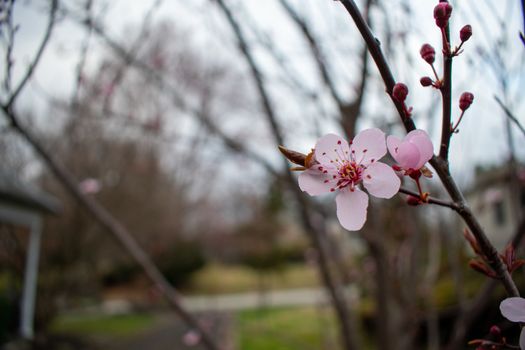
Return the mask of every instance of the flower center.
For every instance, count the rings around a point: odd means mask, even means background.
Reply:
[[[339,179],[337,183],[337,188],[341,189],[345,187],[350,186],[350,190],[353,191],[355,186],[362,180],[363,167],[355,162],[349,161],[344,161],[338,171],[338,175]]]

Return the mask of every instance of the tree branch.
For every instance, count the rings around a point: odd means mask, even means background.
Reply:
[[[490,265],[500,278],[509,296],[519,296],[519,292],[506,267],[500,258],[497,251],[488,239],[483,229],[469,208],[462,194],[454,180],[450,174],[448,167],[448,161],[441,157],[434,157],[429,161],[436,171],[448,193],[459,208],[458,212],[476,238],[483,252],[487,257]],[[391,92],[395,82],[388,65],[381,51],[379,42],[374,37],[353,0],[340,0],[343,4],[353,19],[357,27],[362,35],[373,58],[380,72],[390,97],[392,98]],[[394,99],[392,99],[394,103],[407,132],[415,129],[415,125],[412,119],[406,117],[401,104]]]
[[[355,343],[353,327],[350,321],[349,312],[341,287],[338,282],[330,272],[329,267],[329,258],[327,254],[325,243],[321,237],[326,234],[322,218],[318,215],[312,215],[308,202],[304,195],[296,185],[291,173],[288,168],[286,159],[282,157],[287,169],[287,179],[290,184],[299,206],[301,216],[304,229],[308,234],[319,256],[319,272],[324,283],[330,293],[335,311],[339,321],[340,333],[342,344],[346,350],[352,350],[356,348]],[[262,75],[253,57],[240,27],[230,10],[223,0],[210,0],[219,6],[234,33],[238,47],[248,65],[256,86],[260,98],[264,113],[272,131],[276,142],[279,145],[284,144],[283,134],[278,124],[276,116],[267,91],[264,85]]]
[[[498,96],[494,95],[494,98],[499,105],[503,110],[508,118],[516,125],[523,134],[525,137],[525,129],[521,124],[519,121],[508,108],[504,104]]]
[[[188,326],[197,330],[201,336],[203,344],[210,350],[219,350],[220,348],[208,333],[192,315],[183,307],[181,297],[177,290],[171,286],[144,250],[139,245],[127,229],[93,198],[86,195],[79,190],[77,182],[69,171],[51,155],[29,131],[18,122],[18,118],[11,109],[5,105],[1,107],[5,114],[11,121],[15,121],[12,125],[13,129],[32,146],[35,151],[45,162],[56,177],[62,184],[71,196],[89,213],[90,213],[99,224],[110,232],[116,238],[135,261],[144,271],[147,276],[164,296],[169,304],[180,317],[186,322]]]
[[[38,49],[36,54],[26,72],[24,76],[18,85],[8,99],[5,105],[10,110],[12,106],[17,97],[33,74],[34,70],[38,64],[45,49],[51,36],[54,26],[56,22],[56,16],[58,5],[58,0],[52,0],[51,5],[49,19],[43,39]]]

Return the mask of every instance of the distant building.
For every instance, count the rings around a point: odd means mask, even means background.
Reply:
[[[473,185],[465,194],[467,200],[472,210],[485,230],[488,237],[497,249],[501,251],[511,239],[520,221],[524,217],[525,207],[525,169],[522,168],[512,172],[510,167],[501,167],[498,168],[480,171],[477,174]]]
[[[40,248],[41,234],[43,215],[50,214],[57,214],[60,210],[60,204],[55,198],[41,191],[30,184],[21,182],[19,179],[3,171],[0,171],[0,224],[8,224],[28,229],[29,236],[20,309],[20,337],[28,339],[32,339],[34,335],[33,322],[36,298],[36,290],[38,274],[38,264]]]

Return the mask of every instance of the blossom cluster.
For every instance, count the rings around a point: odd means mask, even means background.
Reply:
[[[351,231],[361,230],[366,220],[368,204],[368,195],[361,189],[361,185],[374,197],[387,199],[393,197],[399,190],[401,183],[399,175],[407,175],[420,174],[422,167],[433,157],[433,146],[427,133],[422,130],[413,130],[402,140],[394,136],[385,137],[384,133],[375,127],[361,131],[350,143],[336,134],[328,134],[320,138],[315,146],[313,154],[315,160],[310,165],[299,177],[299,185],[302,190],[313,196],[331,192],[336,192],[337,217],[344,228]],[[393,159],[399,164],[392,167],[380,161],[387,153],[387,147]]]

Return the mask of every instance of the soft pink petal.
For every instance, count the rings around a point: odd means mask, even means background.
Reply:
[[[333,134],[327,134],[320,138],[317,143],[315,147],[315,156],[317,161],[323,165],[331,164],[331,163],[341,159],[348,159],[349,155],[350,149],[348,142],[341,137],[337,135]]]
[[[361,229],[366,221],[368,201],[368,195],[356,187],[353,192],[348,189],[343,190],[336,196],[337,214],[339,221],[344,228],[351,231],[355,231]]]
[[[425,131],[421,130],[413,130],[406,135],[405,141],[409,142],[417,147],[420,153],[420,160],[416,169],[420,168],[433,157],[433,145],[428,135]]]
[[[322,194],[329,192],[332,187],[334,187],[333,173],[332,169],[328,170],[325,174],[321,169],[320,171],[317,165],[312,168],[304,171],[299,175],[298,180],[299,186],[301,190],[308,193],[309,195],[314,196]]]
[[[397,149],[396,160],[402,168],[407,169],[411,168],[416,169],[416,168],[420,161],[420,155],[419,151],[416,146],[408,142],[403,141]]]
[[[369,193],[374,196],[380,198],[390,198],[396,194],[399,190],[401,182],[399,178],[391,167],[383,163],[380,162],[369,165],[363,174],[363,184]]]
[[[376,128],[372,128],[370,129],[366,129],[357,134],[353,141],[351,148],[357,162],[366,165],[381,159],[387,152],[385,140],[385,134],[380,130]]]
[[[387,137],[386,142],[388,149],[389,152],[392,157],[398,164],[399,162],[397,159],[397,150],[400,145],[403,142],[398,137],[391,135]]]
[[[513,297],[505,299],[501,302],[500,306],[500,310],[503,316],[509,320],[513,322],[525,322],[525,299],[520,297]]]

